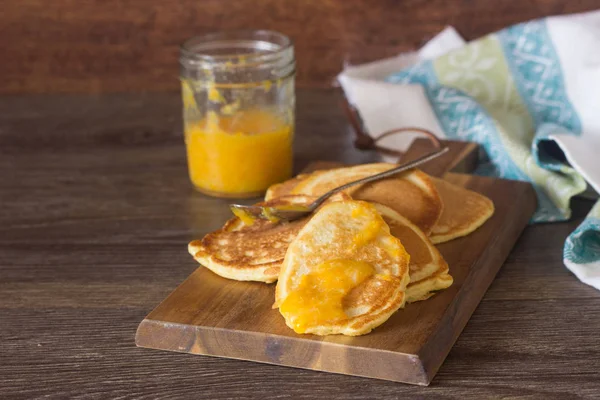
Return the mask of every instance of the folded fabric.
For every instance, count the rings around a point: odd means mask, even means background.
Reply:
[[[532,182],[538,197],[538,208],[531,222],[561,221],[570,218],[570,198],[586,190],[586,181],[596,192],[600,191],[600,55],[596,48],[600,40],[600,11],[583,14],[547,18],[516,25],[468,43],[464,42],[452,28],[446,29],[418,52],[362,66],[348,68],[338,78],[349,100],[357,109],[368,131],[375,134],[398,127],[416,126],[428,129],[443,137],[480,143],[488,156],[475,173]],[[600,289],[600,205],[597,204],[583,224],[570,236],[565,245],[565,264],[583,281]],[[404,149],[410,140],[392,136],[384,146]]]
[[[569,270],[575,274],[580,280],[591,285],[600,291],[600,200],[592,209],[584,221],[567,239],[565,243],[563,255],[565,264]]]

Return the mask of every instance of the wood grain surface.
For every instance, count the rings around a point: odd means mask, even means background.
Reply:
[[[187,241],[219,226],[228,212],[225,202],[196,194],[187,181],[180,117],[179,94],[57,96],[12,96],[0,98],[0,394],[6,399],[58,398],[144,398],[264,399],[269,398],[311,399],[318,397],[346,399],[448,398],[465,399],[500,398],[556,399],[600,397],[599,361],[600,292],[579,282],[562,264],[562,244],[593,203],[575,200],[573,222],[528,226],[429,387],[424,388],[390,382],[237,361],[135,348],[134,337],[139,321],[197,267],[186,251]],[[338,93],[327,91],[299,91],[297,165],[301,170],[310,160],[322,159],[351,163],[374,161],[377,155],[352,149],[352,136],[337,105]]]
[[[213,31],[237,29],[273,29],[289,35],[295,42],[298,65],[298,83],[302,86],[328,87],[346,62],[355,64],[375,60],[418,48],[448,25],[453,25],[467,39],[473,39],[512,24],[543,16],[586,11],[598,8],[598,0],[567,1],[563,0],[403,0],[315,0],[293,1],[267,0],[180,0],[176,1],[144,0],[52,0],[4,0],[0,7],[0,47],[4,62],[0,62],[0,93],[161,91],[176,89],[178,85],[178,46],[188,37]]]

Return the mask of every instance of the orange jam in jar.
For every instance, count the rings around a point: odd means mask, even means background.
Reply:
[[[195,188],[206,194],[219,197],[252,197],[260,195],[271,185],[292,177],[292,148],[294,133],[294,82],[295,64],[292,45],[288,38],[275,32],[262,31],[222,33],[190,39],[182,46],[181,67],[185,138],[190,179]]]

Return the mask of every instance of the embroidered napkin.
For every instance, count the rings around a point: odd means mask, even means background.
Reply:
[[[428,129],[440,137],[478,142],[486,152],[487,158],[478,166],[477,174],[532,182],[538,197],[538,208],[531,222],[563,221],[570,217],[570,197],[583,193],[589,185],[588,193],[600,192],[600,20],[600,11],[540,19],[513,26],[466,44],[453,28],[447,28],[417,52],[368,64],[346,68],[338,78],[349,100],[357,108],[368,132],[376,134],[398,127],[416,126]],[[564,264],[582,281],[600,290],[600,201],[584,222],[567,239],[564,249]],[[413,138],[393,135],[382,145],[405,150]]]

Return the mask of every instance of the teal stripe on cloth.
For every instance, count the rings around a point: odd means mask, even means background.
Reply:
[[[536,130],[547,124],[543,131],[545,136],[551,133],[551,127],[560,127],[564,131],[579,135],[581,131],[581,121],[568,97],[558,56],[548,32],[545,19],[541,19],[512,26],[496,33],[504,52],[506,61],[510,68],[517,88],[523,100],[527,105],[535,123]]]
[[[600,262],[600,219],[596,218],[587,218],[567,239],[565,243],[563,254],[565,260],[578,264],[587,264],[595,262]],[[600,263],[598,266],[600,274]]]
[[[563,258],[565,266],[580,280],[600,290],[600,201],[598,201],[592,209],[586,218],[574,232],[570,234],[565,242],[563,253]]]
[[[581,135],[582,125],[579,117],[568,97],[558,56],[548,32],[545,19],[515,25],[500,31],[497,35],[505,53],[505,59],[511,70],[514,81],[522,99],[527,106],[535,124],[535,135],[531,149],[538,165],[547,169],[567,174],[577,175],[573,169],[566,166],[562,159],[557,159],[548,149],[558,150],[557,145],[552,146],[553,141],[549,136],[559,134]],[[573,176],[573,185],[583,186],[583,181],[575,182],[577,176]]]

